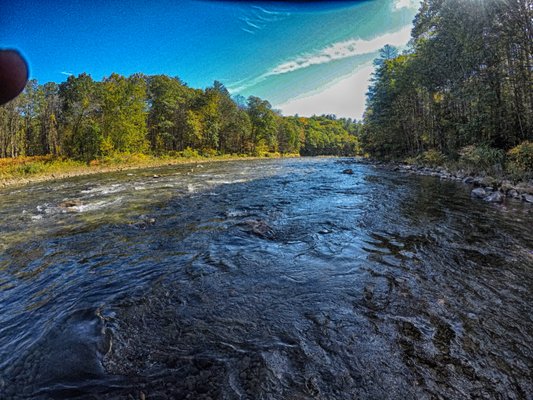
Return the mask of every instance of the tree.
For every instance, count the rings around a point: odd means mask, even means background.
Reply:
[[[103,153],[108,154],[115,152],[145,152],[148,147],[147,134],[146,89],[146,82],[143,76],[137,74],[127,78],[113,73],[110,77],[104,79],[101,92],[102,126],[103,138],[101,148]]]
[[[149,105],[148,122],[148,137],[152,151],[156,154],[161,154],[168,151],[172,151],[181,150],[185,147],[186,139],[185,129],[187,116],[187,111],[190,107],[191,100],[194,95],[194,91],[183,84],[179,78],[173,78],[163,75],[156,75],[148,78],[148,101]]]
[[[247,111],[252,125],[251,138],[253,146],[253,152],[256,153],[267,150],[275,150],[277,145],[276,140],[276,133],[277,129],[276,124],[276,117],[269,102],[254,96],[249,96],[247,104]]]
[[[101,132],[101,113],[100,84],[94,82],[90,75],[84,73],[77,76],[69,76],[66,82],[59,85],[59,94],[61,105],[61,112],[58,118],[54,118],[58,121],[61,153],[71,157],[84,160],[89,161],[100,155],[100,149],[103,138]]]
[[[530,64],[533,37],[531,25],[533,9],[527,6],[527,0],[509,0],[477,3],[458,0],[424,0],[414,22],[410,53],[393,57],[384,48],[375,62],[376,69],[367,97],[367,106],[362,140],[367,151],[378,156],[399,157],[418,154],[429,149],[439,150],[453,159],[464,146],[481,144],[505,150],[524,140],[531,139],[533,130],[533,89]]]
[[[273,109],[268,101],[252,96],[245,103],[242,97],[233,98],[223,84],[217,81],[204,90],[189,88],[179,78],[162,75],[148,76],[137,74],[127,77],[114,74],[96,83],[88,73],[70,77],[59,85],[52,83],[41,85],[31,80],[22,95],[0,108],[0,157],[14,157],[25,155],[48,155],[68,157],[88,162],[115,153],[151,153],[157,155],[177,155],[188,148],[199,151],[206,155],[234,153],[259,155],[270,152],[299,153],[306,155],[331,154],[353,155],[360,129],[352,120],[338,119],[333,115],[311,118],[285,117]]]

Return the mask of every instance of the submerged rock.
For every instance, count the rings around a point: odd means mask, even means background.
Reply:
[[[268,224],[268,223],[262,220],[245,220],[241,225],[247,226],[252,233],[260,237],[270,239],[274,236],[274,232],[272,228]]]
[[[351,169],[346,169],[342,171],[343,174],[347,174],[351,175],[354,174],[353,170]]]

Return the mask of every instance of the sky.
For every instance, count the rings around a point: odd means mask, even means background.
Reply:
[[[385,43],[404,48],[409,39],[412,22],[419,5],[419,0],[393,0],[289,2],[277,1],[140,0],[120,1],[115,0],[69,1],[41,0],[13,0],[3,3],[0,12],[0,47],[19,49],[29,61],[31,77],[41,82],[63,82],[72,74],[88,73],[97,81],[114,72],[124,75],[140,72],[147,74],[165,74],[178,77],[192,87],[205,88],[217,80],[223,83],[233,95],[256,96],[269,100],[273,107],[286,115],[298,114],[304,116],[327,114],[360,119],[364,110],[365,98],[374,59]]]

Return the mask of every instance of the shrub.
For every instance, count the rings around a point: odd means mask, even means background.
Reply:
[[[43,163],[39,162],[30,162],[18,166],[18,170],[17,172],[22,175],[31,175],[36,174],[43,171],[44,167]]]
[[[522,171],[527,172],[533,171],[533,142],[525,141],[520,144],[514,147],[507,152],[508,157],[510,162],[514,163],[516,167]]]
[[[197,150],[195,150],[190,147],[186,147],[181,153],[182,157],[189,158],[196,158],[200,157],[200,155]]]
[[[218,156],[219,153],[214,149],[203,149],[201,152],[201,156],[210,158]]]
[[[500,149],[493,148],[486,145],[475,146],[471,145],[463,148],[459,151],[460,158],[459,160],[460,164],[473,169],[488,172],[492,171],[495,172],[501,172],[505,159],[505,152]]]
[[[431,149],[424,152],[419,156],[420,158],[420,162],[427,165],[434,166],[439,166],[444,164],[446,160],[446,157],[440,151],[433,149]]]

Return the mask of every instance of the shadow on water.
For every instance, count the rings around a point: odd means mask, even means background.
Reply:
[[[240,399],[313,399],[526,398],[532,391],[530,372],[533,324],[529,310],[533,285],[531,244],[533,240],[531,209],[510,202],[503,210],[471,200],[465,187],[425,177],[408,177],[355,164],[353,176],[340,173],[344,167],[333,160],[309,159],[212,166],[174,175],[170,168],[157,186],[151,178],[141,178],[142,185],[155,184],[136,200],[106,210],[107,218],[94,220],[103,210],[83,216],[59,214],[38,237],[16,237],[0,258],[0,301],[7,311],[0,328],[3,359],[0,392],[2,398],[140,398],[141,392],[149,398]],[[135,197],[127,178],[119,175],[109,182],[116,196]],[[101,193],[93,201],[115,201]]]

